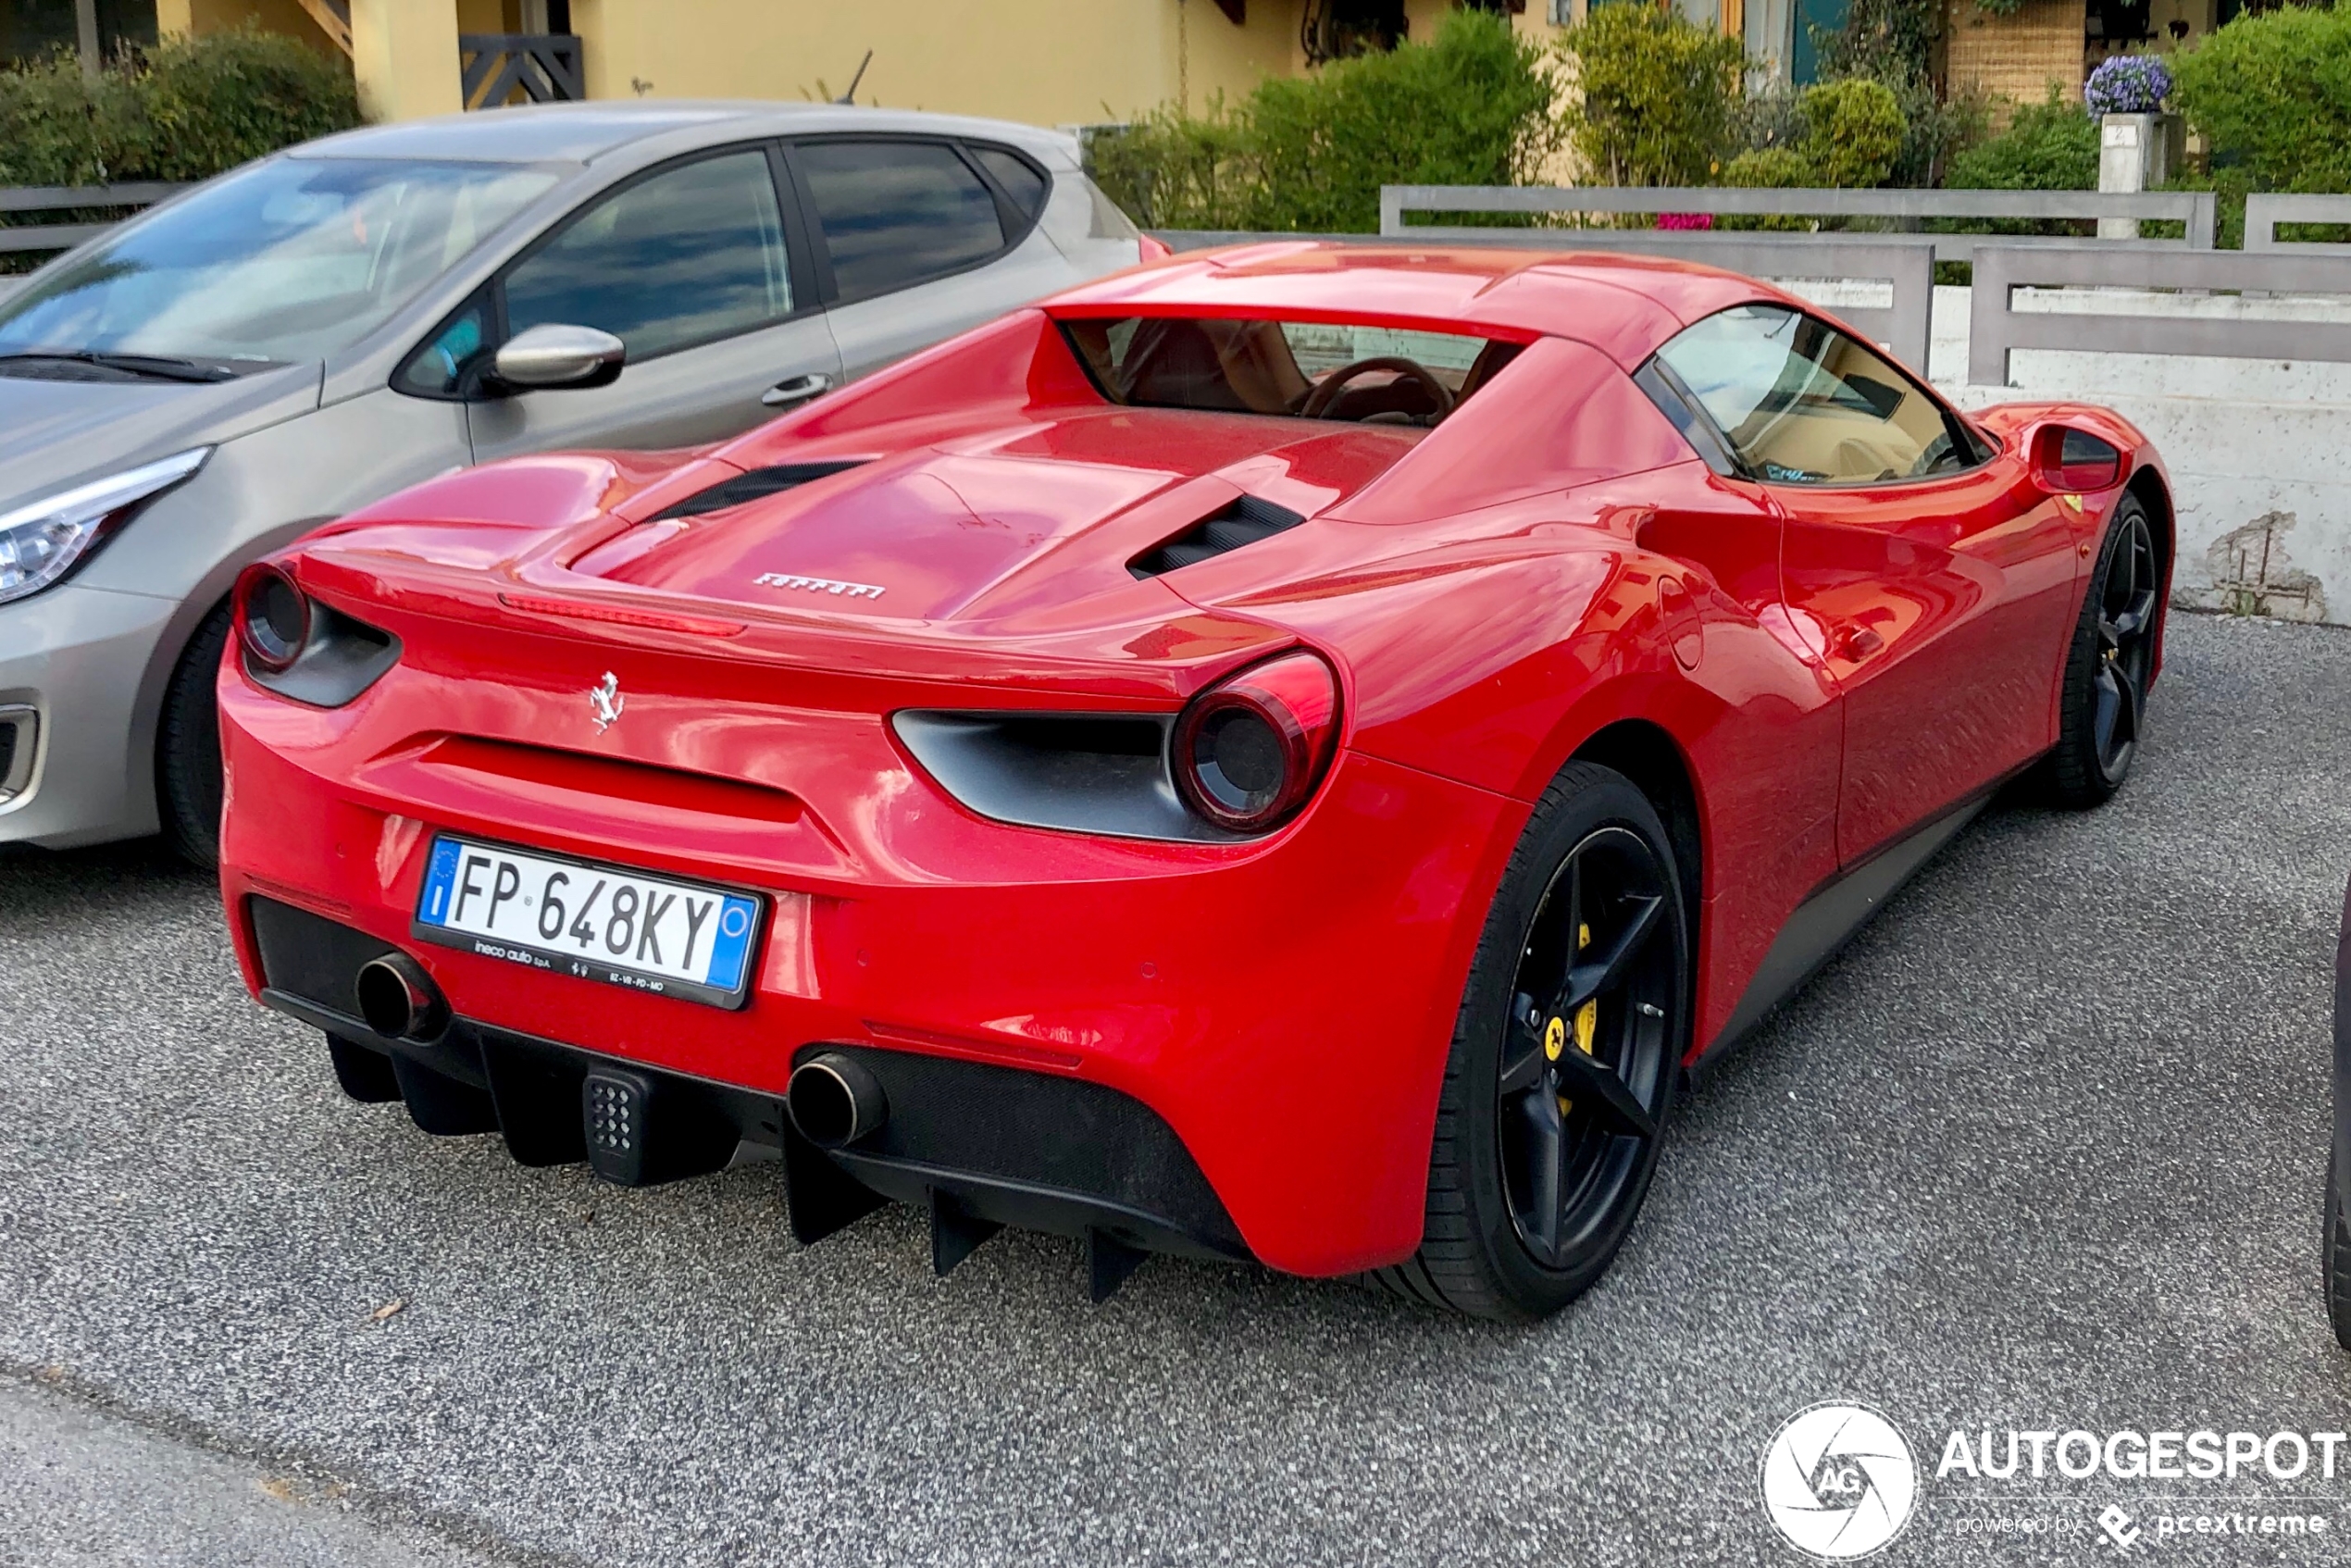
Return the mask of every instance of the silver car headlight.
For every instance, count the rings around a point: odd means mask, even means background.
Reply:
[[[0,514],[0,604],[24,598],[59,580],[136,504],[189,478],[201,467],[214,449],[205,446],[177,454]]]

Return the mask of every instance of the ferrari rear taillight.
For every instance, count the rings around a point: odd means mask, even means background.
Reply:
[[[1194,699],[1175,728],[1171,759],[1176,780],[1189,807],[1216,826],[1235,832],[1263,832],[1299,811],[1311,795],[1335,749],[1338,725],[1338,688],[1333,670],[1317,655],[1301,652],[1284,655],[1234,676]]]
[[[283,672],[292,666],[310,638],[310,601],[283,569],[265,562],[246,567],[236,587],[234,618],[240,641],[250,660],[269,672]]]

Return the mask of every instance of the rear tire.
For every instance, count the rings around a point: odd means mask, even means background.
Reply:
[[[2145,707],[2163,609],[2158,559],[2148,512],[2136,497],[2126,494],[2117,504],[2080,611],[2066,663],[2058,745],[2048,760],[2049,790],[2059,804],[2080,810],[2104,804],[2127,778],[2142,736]]]
[[[1544,793],[1507,866],[1470,970],[1440,1093],[1420,1247],[1409,1262],[1373,1274],[1382,1288],[1417,1302],[1489,1319],[1536,1320],[1561,1309],[1605,1273],[1647,1195],[1689,1035],[1687,924],[1668,833],[1648,799],[1623,776],[1592,764],[1570,764]]]
[[[2324,1287],[2328,1314],[2338,1345],[2351,1351],[2351,1228],[2346,1228],[2346,1218],[2341,1205],[2334,1158],[2331,1152],[2326,1176],[2322,1215]]]
[[[155,757],[157,809],[165,839],[178,853],[196,866],[210,868],[218,863],[223,784],[216,687],[218,675],[230,630],[230,608],[225,602],[203,620],[170,677],[159,716]]]

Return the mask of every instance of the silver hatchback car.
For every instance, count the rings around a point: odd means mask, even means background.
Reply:
[[[188,193],[52,263],[0,301],[0,840],[61,847],[164,831],[191,857],[208,862],[216,844],[220,783],[212,685],[227,630],[226,597],[242,566],[309,528],[434,474],[510,454],[566,447],[664,448],[713,442],[1011,307],[1139,260],[1149,242],[1083,177],[1071,138],[1015,124],[837,106],[641,103],[520,108],[353,131],[278,155]]]

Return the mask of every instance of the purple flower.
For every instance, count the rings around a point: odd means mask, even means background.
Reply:
[[[1656,216],[1655,228],[1664,230],[1708,230],[1713,228],[1713,215],[1701,213],[1662,213]]]
[[[2105,59],[2092,71],[2084,89],[2084,106],[2092,115],[2150,113],[2159,111],[2173,84],[2170,70],[2158,56],[2141,55],[2121,55]]]

